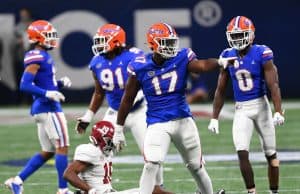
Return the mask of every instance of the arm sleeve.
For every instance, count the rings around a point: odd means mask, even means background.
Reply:
[[[46,90],[43,89],[33,84],[33,82],[35,75],[31,73],[27,72],[24,72],[22,77],[21,79],[20,86],[20,90],[37,96],[44,97],[46,94]]]

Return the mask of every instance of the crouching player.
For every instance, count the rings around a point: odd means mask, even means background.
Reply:
[[[75,151],[74,157],[74,161],[70,163],[64,174],[64,178],[72,185],[81,191],[77,193],[90,194],[102,194],[107,193],[114,192],[114,194],[139,194],[139,189],[137,188],[116,192],[113,188],[111,184],[112,168],[112,160],[113,152],[115,147],[112,140],[115,130],[111,122],[105,121],[98,121],[92,128],[90,139],[91,143],[87,144],[82,144],[77,147]],[[157,191],[154,190],[153,193]]]

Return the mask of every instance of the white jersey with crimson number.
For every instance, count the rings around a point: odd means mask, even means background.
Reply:
[[[77,147],[75,151],[74,160],[75,160],[91,164],[85,171],[79,174],[80,178],[93,188],[97,189],[97,193],[106,193],[111,191],[112,189],[111,183],[112,167],[112,163],[111,156],[107,156],[103,154],[99,147],[96,146],[92,144],[82,144]]]

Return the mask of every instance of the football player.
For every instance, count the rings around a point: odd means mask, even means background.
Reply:
[[[154,188],[155,176],[167,153],[171,141],[173,142],[180,153],[186,166],[194,178],[197,184],[199,192],[203,194],[212,194],[213,190],[211,180],[207,173],[203,163],[199,136],[197,127],[193,119],[185,97],[185,89],[189,72],[198,73],[216,69],[221,65],[225,67],[231,60],[223,58],[219,60],[213,58],[209,59],[198,60],[194,52],[188,48],[179,49],[179,39],[173,27],[166,23],[156,23],[151,26],[147,32],[147,38],[148,46],[153,52],[146,56],[137,58],[133,63],[128,66],[128,71],[130,75],[128,79],[124,95],[119,109],[116,127],[122,130],[127,116],[130,111],[136,95],[141,87],[147,101],[147,129],[144,141],[144,156],[145,162],[140,181],[140,194],[150,194]],[[223,189],[219,193],[225,193]]]
[[[138,194],[138,188],[117,192],[113,189],[111,184],[112,170],[112,159],[114,147],[113,142],[113,136],[115,131],[112,123],[103,120],[96,123],[92,128],[91,134],[89,138],[92,143],[86,144],[82,144],[78,146],[75,151],[74,158],[73,162],[69,164],[64,174],[64,178],[69,182],[76,188],[81,189],[76,193],[89,194],[106,194],[112,192],[115,194]]]
[[[58,190],[57,194],[68,194],[73,193],[67,189],[67,182],[63,177],[63,173],[67,166],[68,162],[67,154],[69,143],[69,139],[66,119],[61,107],[60,102],[65,100],[64,95],[58,90],[63,87],[71,87],[71,82],[68,77],[64,77],[58,81],[56,80],[55,75],[56,69],[52,58],[48,51],[57,47],[58,43],[58,37],[56,29],[54,28],[52,24],[44,20],[37,20],[30,24],[27,30],[28,39],[33,49],[25,53],[24,64],[25,69],[20,84],[20,90],[32,94],[33,98],[33,103],[31,109],[31,114],[34,118],[38,129],[38,136],[41,147],[41,152],[36,154],[28,161],[26,165],[18,175],[5,181],[5,185],[11,190],[13,194],[19,194],[23,192],[23,182],[51,158],[55,155],[55,161],[58,177]]]
[[[263,151],[268,162],[268,172],[270,193],[274,194],[278,193],[279,163],[276,153],[275,130],[274,125],[281,125],[285,122],[281,102],[281,97],[278,78],[277,69],[273,62],[273,53],[271,49],[264,45],[253,44],[255,28],[251,20],[243,16],[237,16],[230,21],[227,27],[227,39],[231,48],[226,49],[222,52],[221,57],[237,57],[233,66],[229,66],[226,70],[221,70],[218,81],[218,85],[215,94],[213,105],[213,116],[208,127],[212,131],[218,133],[219,129],[218,117],[224,103],[225,91],[229,78],[231,78],[234,93],[235,105],[235,112],[232,129],[234,145],[238,155],[241,173],[243,177],[248,193],[256,194],[253,171],[249,159],[249,147],[254,127],[258,133]],[[273,119],[270,105],[266,96],[266,86],[269,88],[274,106],[275,112]]]
[[[124,30],[120,26],[113,24],[106,24],[100,27],[99,27],[93,39],[93,44],[92,49],[95,55],[91,61],[89,67],[92,72],[95,83],[95,87],[93,95],[90,102],[89,108],[83,116],[79,118],[75,129],[80,133],[84,133],[91,120],[102,104],[105,96],[109,106],[106,112],[103,119],[109,121],[114,124],[116,124],[117,114],[128,76],[127,71],[127,65],[133,61],[138,60],[143,53],[140,49],[126,46],[126,35]],[[146,127],[146,104],[142,92],[139,92],[139,94],[135,100],[134,106],[131,108],[129,116],[126,120],[125,127],[131,130],[133,136],[137,143],[142,154],[143,152],[143,143]],[[115,130],[114,142],[117,152],[121,150],[125,144],[125,138],[122,130]],[[163,183],[163,171],[161,167],[156,180],[156,187],[160,187]]]

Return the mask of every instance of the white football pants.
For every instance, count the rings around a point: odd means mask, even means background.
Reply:
[[[42,151],[51,152],[55,152],[56,147],[57,148],[69,146],[69,137],[66,118],[63,112],[50,112],[46,113],[42,113],[33,115],[34,118],[37,125],[38,131],[38,136]]]
[[[264,151],[265,155],[269,156],[273,155],[276,151],[276,144],[275,129],[272,118],[272,114],[270,105],[268,100],[266,96],[260,98],[252,100],[241,102],[236,102],[235,107],[235,112],[232,131],[233,135],[233,140],[235,147],[236,151],[245,150],[249,151],[250,143],[253,132],[254,126],[258,134],[261,144],[262,150]]]

